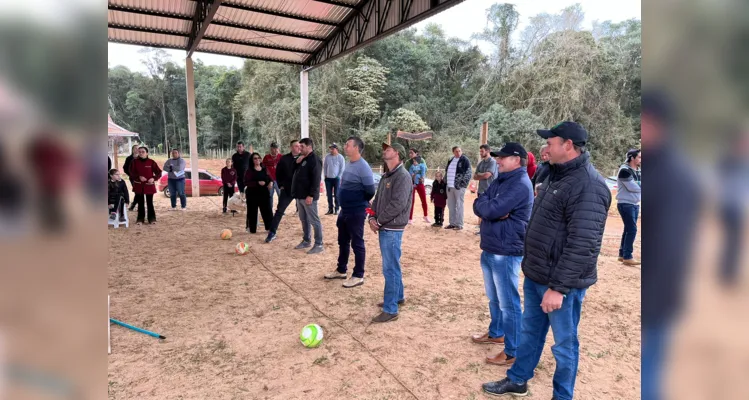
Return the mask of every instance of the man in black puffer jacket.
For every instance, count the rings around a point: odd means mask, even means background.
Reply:
[[[597,262],[612,196],[603,178],[589,162],[590,156],[584,149],[587,139],[587,131],[577,123],[565,121],[548,130],[539,130],[538,134],[548,141],[551,169],[547,183],[539,189],[534,205],[525,240],[522,268],[525,277],[523,290],[525,306],[522,318],[522,331],[515,362],[504,380],[483,384],[483,390],[491,394],[527,394],[527,381],[532,378],[541,355],[549,326],[553,329],[555,345],[551,347],[557,364],[553,380],[553,398],[560,400],[572,400],[577,372],[579,349],[577,330],[586,289],[597,281]]]

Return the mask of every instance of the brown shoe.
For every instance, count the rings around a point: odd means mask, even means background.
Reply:
[[[515,357],[510,357],[506,355],[504,351],[503,351],[498,354],[494,356],[490,356],[486,358],[486,362],[490,364],[508,366],[513,364],[515,360]]]
[[[631,266],[640,265],[641,265],[641,262],[635,259],[626,259],[622,261],[623,264]]]
[[[372,319],[373,324],[374,323],[383,323],[393,321],[398,319],[399,314],[391,314],[383,312],[377,316]]]
[[[486,333],[482,335],[473,335],[471,340],[475,343],[480,344],[504,344],[504,337],[490,338],[488,333]]]
[[[396,303],[399,305],[403,305],[405,303],[405,299],[401,300],[400,300]],[[379,302],[377,305],[377,307],[382,307],[384,306],[384,302]]]
[[[625,260],[624,259],[623,257],[619,257],[618,256],[617,261],[621,262]]]

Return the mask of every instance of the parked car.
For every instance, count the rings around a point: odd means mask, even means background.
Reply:
[[[426,195],[429,196],[431,192],[433,183],[433,179],[425,178],[424,182]],[[381,173],[373,172],[374,182],[376,187],[378,186],[382,177]]]
[[[200,196],[213,195],[223,196],[223,185],[220,177],[218,177],[205,170],[201,169],[199,171]],[[157,190],[162,191],[166,197],[170,197],[168,185],[168,173],[164,171],[161,177],[157,182]],[[192,195],[191,168],[185,168],[185,193],[188,197]],[[234,189],[235,193],[239,191],[235,185]]]

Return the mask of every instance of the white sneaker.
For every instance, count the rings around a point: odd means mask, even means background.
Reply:
[[[413,225],[413,220],[409,220],[408,224],[411,225]]]
[[[351,288],[363,285],[364,281],[364,278],[360,278],[352,276],[341,285],[346,288]]]
[[[334,279],[345,279],[347,278],[347,274],[343,273],[340,273],[336,270],[334,270],[334,271],[330,273],[325,275],[324,278],[327,279],[331,280]]]
[[[428,216],[425,216],[424,219],[425,222],[429,224],[431,224],[432,223]]]
[[[169,211],[175,211],[178,209],[174,208],[170,208]]]
[[[186,211],[186,207],[184,207],[180,209],[181,211],[185,212]]]

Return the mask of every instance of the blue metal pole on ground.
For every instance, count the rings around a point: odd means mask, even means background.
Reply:
[[[166,339],[166,337],[156,333],[136,327],[120,321],[110,318],[110,321],[115,324],[143,333],[160,339]]]

